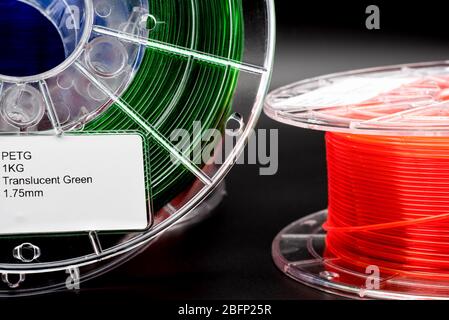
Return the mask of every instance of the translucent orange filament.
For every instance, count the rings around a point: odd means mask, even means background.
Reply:
[[[328,232],[327,241],[327,255],[332,255],[337,263],[358,268],[364,268],[371,265],[377,266],[385,273],[423,279],[442,278],[449,281],[449,137],[386,137],[328,133],[326,137],[328,157],[329,187],[329,217],[325,228]]]

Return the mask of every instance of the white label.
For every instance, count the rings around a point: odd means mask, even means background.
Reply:
[[[373,78],[354,77],[338,81],[333,84],[320,88],[304,94],[287,99],[282,101],[282,105],[286,106],[309,107],[328,107],[350,105],[358,104],[369,100],[383,93],[386,93],[400,87],[405,84],[412,83],[415,79],[409,78]]]
[[[12,136],[0,137],[0,234],[56,233],[65,232],[142,230],[148,227],[149,222],[146,198],[144,161],[142,137],[135,135],[106,135],[70,136],[61,137],[39,136],[16,137]]]

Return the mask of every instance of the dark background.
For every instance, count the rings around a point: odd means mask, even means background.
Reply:
[[[308,288],[285,277],[273,264],[270,251],[273,238],[283,227],[297,219],[326,207],[326,177],[325,152],[322,133],[284,126],[262,116],[259,128],[280,128],[279,171],[276,176],[268,177],[259,176],[257,166],[236,166],[227,179],[228,196],[212,216],[205,221],[189,228],[184,232],[163,236],[158,242],[132,261],[101,277],[82,284],[82,290],[78,293],[59,293],[58,295],[96,299],[103,297],[143,298],[149,300],[253,299],[332,299],[333,297]],[[449,58],[448,12],[441,2],[383,1],[297,1],[277,0],[278,41],[272,88],[310,77],[334,72],[366,67],[402,63],[438,60]],[[381,12],[381,30],[370,31],[365,28],[365,8],[370,4],[379,5]],[[52,299],[54,294],[39,299]]]

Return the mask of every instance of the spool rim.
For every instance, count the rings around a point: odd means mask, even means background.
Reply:
[[[437,299],[449,301],[449,283],[445,285],[437,281],[433,283],[429,282],[423,283],[413,279],[390,278],[380,279],[382,286],[390,285],[389,289],[368,289],[355,283],[366,283],[368,276],[357,271],[338,267],[332,259],[323,258],[322,251],[324,245],[325,233],[321,227],[327,218],[327,209],[304,217],[288,225],[274,239],[272,245],[272,257],[278,269],[290,278],[304,285],[318,290],[345,298],[360,299],[419,300]],[[448,294],[439,294],[434,290],[447,290]],[[295,255],[303,257],[299,259],[292,259]],[[405,292],[403,288],[408,288],[410,292]],[[415,292],[411,291],[416,287]]]
[[[303,80],[277,89],[271,92],[267,97],[264,107],[265,114],[274,120],[286,124],[302,128],[320,131],[354,134],[389,136],[415,136],[420,137],[449,136],[449,125],[435,118],[433,124],[430,120],[424,125],[405,121],[398,123],[381,120],[374,122],[372,118],[366,121],[361,120],[357,121],[349,118],[341,122],[338,120],[321,118],[326,113],[321,111],[328,107],[313,106],[313,107],[296,105],[298,106],[288,105],[287,100],[313,91],[339,80],[352,77],[387,76],[392,73],[400,74],[402,72],[406,73],[411,71],[419,74],[427,70],[431,71],[436,68],[445,69],[445,73],[449,67],[449,61],[437,61],[420,63],[395,65],[354,70],[347,72],[335,73]],[[413,109],[420,110],[427,106],[412,106],[409,111]],[[337,106],[338,107],[352,108],[352,105],[345,106]],[[435,106],[429,104],[429,108]]]

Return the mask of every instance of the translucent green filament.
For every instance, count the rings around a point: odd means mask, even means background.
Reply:
[[[121,97],[134,111],[141,116],[163,136],[169,138],[172,131],[176,129],[185,129],[192,133],[193,122],[200,121],[203,130],[214,128],[222,130],[230,114],[232,98],[237,83],[238,71],[222,66],[217,66],[187,58],[157,51],[152,49],[147,49],[142,63],[131,85]],[[192,50],[237,61],[241,60],[243,48],[243,21],[241,0],[158,0],[149,2],[149,11],[158,21],[156,28],[150,32],[150,39]],[[151,173],[150,187],[154,206],[159,208],[171,200],[192,182],[194,176],[181,165],[172,162],[169,155],[162,147],[149,141],[149,166]],[[98,118],[86,125],[85,130],[94,131],[139,130],[139,126],[121,112],[119,108],[113,106]],[[202,148],[201,141],[194,141],[191,150],[198,146]]]

